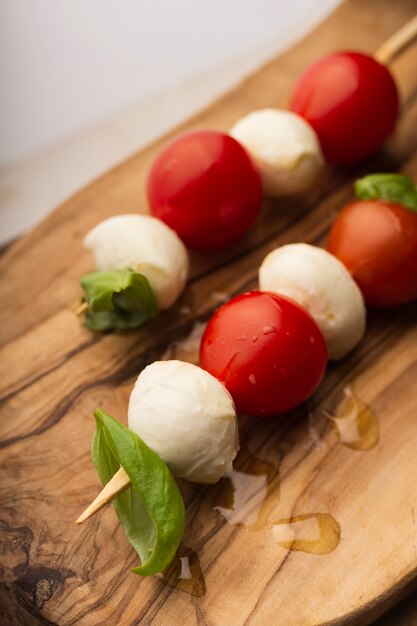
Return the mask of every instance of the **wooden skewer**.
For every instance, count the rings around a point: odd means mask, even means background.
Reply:
[[[374,56],[381,64],[390,64],[394,59],[396,57],[417,38],[417,15],[408,22],[398,31],[385,42],[382,45],[377,51]]]
[[[130,478],[122,467],[121,467],[112,478],[105,486],[94,500],[84,511],[78,518],[76,521],[77,525],[83,522],[128,488],[131,484]]]
[[[74,313],[78,316],[80,316],[84,314],[88,311],[89,307],[88,303],[87,302],[83,302],[77,309]]]

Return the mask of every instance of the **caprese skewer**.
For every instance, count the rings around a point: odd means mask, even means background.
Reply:
[[[151,212],[175,230],[189,248],[197,250],[212,250],[229,244],[246,232],[259,213],[261,198],[258,178],[248,158],[252,160],[260,176],[264,195],[276,197],[301,194],[316,186],[322,176],[324,160],[333,163],[351,163],[363,159],[377,150],[394,130],[399,110],[398,90],[393,75],[386,65],[417,37],[417,15],[381,47],[374,56],[358,52],[340,52],[331,54],[315,62],[305,71],[296,84],[291,98],[290,111],[269,108],[251,112],[235,122],[227,135],[213,131],[194,131],[178,137],[160,151],[152,165],[148,181],[148,196]],[[234,143],[231,138],[237,140],[247,153]]]
[[[354,348],[365,332],[365,302],[382,306],[399,304],[417,298],[417,191],[411,179],[396,175],[373,175],[356,183],[359,199],[343,210],[331,230],[327,251],[304,244],[291,244],[275,249],[264,259],[259,272],[260,290],[239,295],[220,307],[209,320],[201,342],[200,367],[178,361],[154,362],[139,375],[129,402],[128,429],[99,409],[95,413],[97,429],[91,453],[105,489],[77,520],[79,524],[116,496],[115,509],[143,563],[132,571],[148,576],[163,570],[173,558],[185,525],[185,508],[173,476],[210,484],[231,470],[238,448],[237,410],[259,418],[280,414],[305,401],[316,389],[324,374],[328,358],[340,359]],[[360,53],[342,53],[324,58],[307,71],[295,88],[290,112],[268,110],[255,112],[235,124],[229,136],[215,131],[190,132],[168,145],[156,158],[148,180],[148,198],[154,217],[134,215],[115,216],[101,223],[88,234],[84,243],[96,257],[97,272],[85,275],[81,282],[85,292],[85,324],[94,331],[135,327],[173,304],[186,283],[189,262],[184,245],[201,252],[227,245],[247,231],[259,212],[263,193],[282,195],[302,192],[314,185],[323,167],[323,156],[331,162],[352,162],[375,151],[394,127],[399,105],[396,86],[388,70],[379,61]],[[417,34],[417,18],[398,38],[375,55],[384,63]],[[341,75],[351,91],[328,90],[329,76]],[[385,103],[376,117],[372,115],[379,97]],[[369,132],[362,133],[365,123]]]

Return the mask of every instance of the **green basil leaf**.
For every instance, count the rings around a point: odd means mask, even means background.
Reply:
[[[85,325],[91,330],[101,332],[135,328],[158,315],[158,308],[155,297],[146,277],[128,268],[114,271],[99,271],[88,273],[81,278],[81,285],[85,293],[85,299],[89,307],[84,319]]]
[[[360,179],[355,182],[355,192],[357,197],[366,200],[379,199],[399,204],[414,211],[417,211],[417,189],[416,185],[412,179],[404,175],[384,173],[385,174],[373,174]]]
[[[129,541],[141,558],[142,565],[131,570],[143,576],[153,575],[164,570],[171,562],[178,548],[185,527],[185,507],[178,487],[167,466],[137,435],[99,408],[94,413],[96,420],[96,431],[92,446],[92,458],[103,484],[107,484],[122,465],[132,483],[130,488],[118,496],[113,502],[117,514]]]

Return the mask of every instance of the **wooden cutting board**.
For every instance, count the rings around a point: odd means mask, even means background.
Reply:
[[[402,93],[402,115],[397,131],[381,153],[361,165],[330,170],[322,189],[298,202],[266,202],[261,218],[245,239],[224,251],[192,258],[192,278],[185,294],[174,308],[139,331],[123,335],[94,336],[83,328],[73,312],[80,295],[78,278],[93,267],[92,257],[81,248],[82,237],[96,222],[114,214],[147,210],[144,189],[149,164],[162,141],[150,146],[75,196],[6,252],[1,263],[1,410],[1,440],[2,624],[116,625],[147,624],[166,626],[204,624],[212,626],[368,624],[413,587],[417,577],[417,392],[417,329],[415,304],[388,311],[370,311],[366,338],[350,357],[331,367],[313,402],[283,417],[262,421],[241,419],[242,446],[234,473],[213,487],[180,483],[187,505],[187,528],[178,561],[165,578],[140,579],[129,571],[138,562],[110,506],[80,528],[73,522],[100,487],[89,453],[94,424],[91,411],[99,405],[124,422],[131,386],[142,367],[164,355],[194,359],[193,339],[180,343],[192,332],[197,339],[202,323],[224,298],[256,286],[258,265],[267,252],[277,245],[300,240],[320,245],[338,209],[352,197],[352,181],[363,173],[384,170],[401,171],[417,178],[417,51],[413,47],[392,65]],[[227,130],[238,117],[261,106],[285,106],[294,80],[310,61],[334,49],[351,48],[372,52],[415,13],[416,0],[349,0],[299,45],[277,58],[181,128],[211,127]]]

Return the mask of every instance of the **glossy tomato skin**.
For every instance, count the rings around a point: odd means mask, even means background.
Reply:
[[[152,214],[160,219],[173,229],[190,249],[201,251],[216,249],[229,244],[241,236],[252,225],[260,211],[262,199],[262,190],[261,179],[246,150],[231,136],[217,131],[204,130],[188,133],[179,137],[163,148],[154,161],[148,179],[148,197]]]
[[[327,245],[328,250],[338,258],[347,268],[361,289],[367,304],[384,307],[397,305],[417,299],[417,214],[411,210],[394,203],[377,200],[368,201],[358,200],[348,205],[341,211],[330,232]]]
[[[261,417],[276,415],[292,408],[305,401],[316,389],[325,371],[328,356],[324,338],[316,323],[307,311],[289,298],[268,292],[253,291],[234,298],[218,309],[209,321],[202,339],[200,351],[200,365],[223,383],[233,397],[238,411],[254,416]]]
[[[291,110],[305,118],[311,125],[318,135],[325,158],[332,163],[352,163],[364,158],[378,150],[394,129],[399,110],[399,100],[397,87],[390,71],[371,56],[355,52],[340,52],[324,57],[311,65],[299,79],[293,92],[290,106]]]

